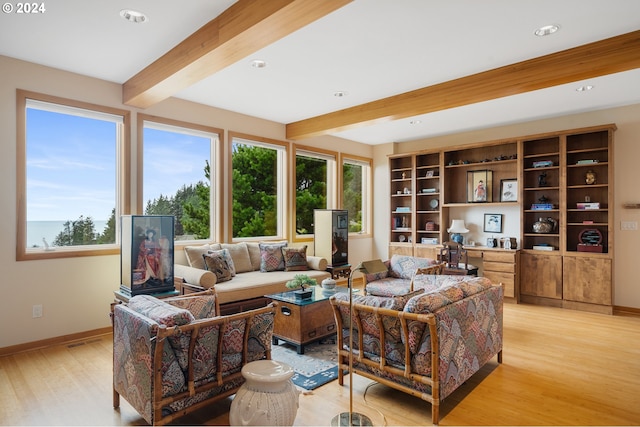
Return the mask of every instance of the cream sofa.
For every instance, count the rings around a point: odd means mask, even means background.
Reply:
[[[264,306],[268,301],[264,296],[270,294],[288,291],[285,284],[297,274],[305,274],[317,280],[319,284],[331,275],[326,271],[327,262],[325,258],[306,255],[306,271],[273,271],[265,272],[261,271],[261,264],[264,258],[258,242],[243,242],[234,244],[218,243],[195,246],[186,246],[184,250],[186,258],[185,264],[176,263],[174,273],[183,294],[202,291],[206,289],[213,288],[217,297],[216,302],[219,308],[218,313],[226,314]],[[205,262],[203,256],[211,251],[219,251],[226,248],[231,256],[236,274],[229,281],[219,282],[215,273],[206,269]],[[267,242],[272,245],[278,242]]]

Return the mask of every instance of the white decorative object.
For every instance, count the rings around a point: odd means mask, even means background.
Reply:
[[[271,360],[259,360],[244,365],[241,372],[246,381],[237,392],[232,402],[229,415],[230,424],[238,426],[274,425],[283,426],[291,426],[294,422],[299,404],[299,392],[291,381],[294,371],[289,365]]]
[[[334,292],[336,287],[336,280],[332,278],[325,278],[321,283],[321,285],[323,289],[323,291],[328,292]]]

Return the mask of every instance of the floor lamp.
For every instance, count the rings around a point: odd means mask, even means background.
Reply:
[[[331,422],[331,426],[373,426],[371,419],[367,416],[361,413],[353,412],[353,384],[352,380],[353,376],[353,319],[352,315],[353,307],[353,274],[358,271],[364,274],[375,274],[387,271],[387,266],[380,259],[361,262],[350,274],[348,279],[349,301],[349,369],[349,412],[343,412],[335,416]]]

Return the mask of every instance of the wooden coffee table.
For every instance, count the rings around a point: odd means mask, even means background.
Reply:
[[[330,297],[338,292],[348,292],[348,287],[336,287],[334,292],[326,292],[319,286],[314,286],[311,299],[297,299],[293,291],[278,293],[264,296],[279,302],[274,321],[273,344],[277,345],[279,339],[295,345],[297,350],[298,354],[304,354],[304,345],[332,335],[336,333],[336,326],[332,308],[329,301]]]

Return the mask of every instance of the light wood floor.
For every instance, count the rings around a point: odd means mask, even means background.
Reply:
[[[505,304],[503,365],[492,361],[464,385],[445,400],[441,407],[441,425],[640,425],[640,318],[604,315],[528,305]],[[137,414],[123,399],[119,410],[112,409],[111,366],[111,335],[106,335],[74,344],[58,346],[0,357],[0,425],[145,425]],[[371,417],[376,425],[430,425],[430,404],[360,377],[354,376],[354,409]],[[348,409],[348,386],[340,387],[336,381],[301,396],[296,426],[329,425],[333,416]],[[227,425],[230,399],[180,419],[181,424],[198,425]]]

